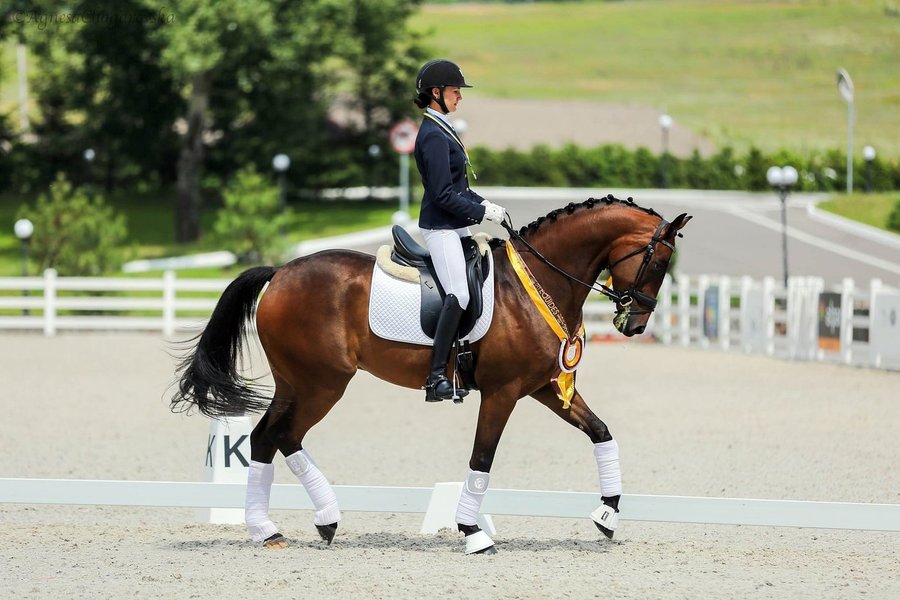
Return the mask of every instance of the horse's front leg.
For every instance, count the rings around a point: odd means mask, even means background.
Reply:
[[[467,476],[459,500],[456,516],[457,527],[466,537],[466,554],[494,554],[496,549],[490,537],[478,527],[476,520],[485,494],[489,486],[490,477],[489,473],[500,438],[511,413],[516,403],[516,398],[494,393],[482,397],[479,413],[475,438]]]
[[[576,389],[569,408],[565,410],[553,387],[548,385],[531,395],[567,422],[586,433],[594,445],[594,455],[597,465],[600,484],[602,504],[590,515],[599,530],[611,539],[618,523],[618,505],[622,491],[618,444],[612,437],[605,423],[593,413]]]

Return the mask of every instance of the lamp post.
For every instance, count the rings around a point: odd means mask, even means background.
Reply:
[[[673,124],[673,120],[670,115],[664,113],[660,115],[658,120],[662,135],[662,150],[660,167],[661,171],[661,188],[668,188],[667,166],[668,158],[669,132]]]
[[[16,237],[20,240],[22,245],[23,267],[23,277],[28,277],[28,255],[30,240],[32,236],[34,228],[30,220],[24,218],[16,221],[14,225],[14,230]],[[23,315],[28,315],[30,310],[23,308]],[[23,296],[28,296],[27,288],[23,290]]]
[[[786,290],[788,283],[788,265],[787,242],[786,200],[790,187],[797,183],[798,177],[798,172],[793,166],[786,166],[782,167],[772,166],[767,171],[767,181],[771,185],[778,191],[781,203],[782,231],[783,275],[783,282]]]
[[[876,156],[876,150],[870,145],[866,145],[862,151],[863,157],[866,162],[866,192],[870,194],[873,190],[873,162]]]
[[[87,164],[86,173],[86,179],[89,193],[93,193],[93,171],[92,166],[97,154],[93,148],[86,148],[83,153],[83,157]]]
[[[853,136],[854,114],[854,86],[849,74],[845,69],[841,68],[837,70],[837,83],[839,92],[848,106],[848,139],[847,162],[847,193],[851,195],[853,188]]]
[[[279,187],[279,207],[282,214],[284,213],[286,206],[286,172],[290,166],[291,162],[289,157],[286,154],[280,153],[273,157],[272,162],[273,169],[275,170],[278,175]]]
[[[381,147],[377,144],[372,144],[368,147],[367,152],[372,161],[372,165],[367,169],[368,173],[368,185],[369,191],[368,195],[371,200],[374,196],[374,188],[372,180],[372,170],[376,161],[378,160],[381,155]]]

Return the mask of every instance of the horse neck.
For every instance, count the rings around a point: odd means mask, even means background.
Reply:
[[[552,263],[567,273],[585,283],[592,284],[609,262],[610,252],[618,243],[649,236],[646,231],[652,232],[653,226],[648,224],[653,218],[648,214],[623,205],[613,205],[579,209],[571,215],[562,214],[553,222],[546,222],[525,240]],[[526,252],[521,254],[539,283],[554,300],[564,316],[571,334],[581,318],[581,312],[590,290],[548,266],[530,253]]]

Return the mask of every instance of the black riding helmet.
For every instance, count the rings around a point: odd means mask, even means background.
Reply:
[[[458,65],[446,59],[436,59],[427,62],[420,69],[416,78],[416,91],[420,94],[430,94],[429,90],[433,88],[441,88],[440,96],[437,100],[444,113],[448,112],[444,102],[443,93],[445,87],[450,86],[465,88],[474,87],[466,83],[464,76]]]

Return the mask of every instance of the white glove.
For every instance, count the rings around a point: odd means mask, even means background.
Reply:
[[[485,211],[484,220],[499,224],[501,223],[506,215],[506,209],[500,206],[485,200],[480,204],[485,207]]]

